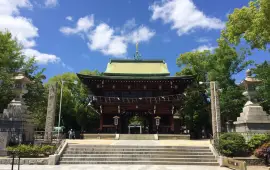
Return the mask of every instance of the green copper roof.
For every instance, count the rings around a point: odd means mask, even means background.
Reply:
[[[137,76],[101,76],[89,75],[85,75],[77,73],[77,75],[80,79],[85,80],[132,80],[130,81],[135,80],[193,80],[194,78],[195,77],[191,75],[181,76],[141,76],[143,77]]]
[[[105,73],[104,71],[104,75],[117,76],[131,76],[129,75],[136,76],[144,76],[148,75],[161,76],[166,76],[170,75],[167,65],[164,60],[129,60],[125,59],[127,60],[112,60],[108,63]]]

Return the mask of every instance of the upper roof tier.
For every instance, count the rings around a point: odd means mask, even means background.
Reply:
[[[112,60],[108,63],[105,73],[104,71],[104,75],[111,76],[169,76],[170,74],[167,65],[164,60],[130,60],[127,59],[123,60]]]

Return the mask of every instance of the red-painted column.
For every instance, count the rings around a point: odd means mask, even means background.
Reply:
[[[174,132],[174,121],[173,116],[174,115],[170,116],[170,121],[171,131]]]
[[[101,114],[100,117],[100,132],[102,132],[103,128],[103,114]]]

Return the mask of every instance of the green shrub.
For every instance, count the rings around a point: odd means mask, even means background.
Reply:
[[[10,154],[14,152],[16,154],[22,157],[42,157],[47,156],[53,154],[56,149],[56,147],[55,146],[47,145],[16,145],[18,146],[7,147],[7,150],[9,153]]]
[[[266,134],[259,134],[255,135],[250,139],[248,143],[248,148],[249,146],[250,151],[253,151],[260,146],[266,142],[268,142],[270,140],[270,136]]]
[[[247,154],[248,148],[245,139],[241,134],[233,133],[226,133],[222,135],[221,135],[219,140],[218,149],[219,151],[222,155],[231,157],[236,156],[242,156]]]

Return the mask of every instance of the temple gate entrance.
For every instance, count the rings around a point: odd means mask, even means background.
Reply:
[[[130,111],[125,113],[121,116],[122,126],[121,124],[121,129],[122,133],[127,134],[147,134],[152,133],[152,115],[148,113],[144,112],[132,111]]]

